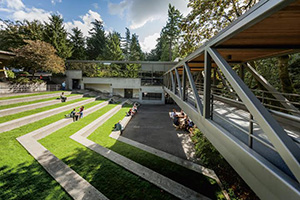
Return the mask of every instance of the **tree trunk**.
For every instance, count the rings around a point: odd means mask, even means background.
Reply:
[[[294,91],[294,89],[289,75],[288,66],[289,56],[285,55],[287,56],[282,56],[278,58],[278,62],[279,76],[282,88],[282,92],[287,93],[293,93]]]

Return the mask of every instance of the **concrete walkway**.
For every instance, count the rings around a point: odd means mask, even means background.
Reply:
[[[26,124],[32,123],[36,121],[38,121],[45,118],[56,114],[62,112],[67,111],[75,107],[81,106],[81,105],[93,102],[94,100],[95,102],[95,98],[91,98],[86,100],[80,101],[75,103],[60,107],[49,110],[31,115],[17,119],[5,122],[0,124],[0,133],[8,131],[22,126]]]
[[[1,117],[14,114],[25,111],[39,108],[52,105],[61,103],[61,100],[59,99],[55,99],[57,100],[53,100],[36,103],[27,105],[10,108],[6,109],[0,110],[0,117]],[[68,97],[67,101],[69,101],[81,98],[84,96],[82,95],[74,95],[76,96],[72,96]]]
[[[0,100],[0,105],[6,105],[18,103],[22,102],[26,102],[38,100],[48,98],[55,97],[59,97],[61,93],[53,93],[51,94],[39,95],[26,97],[10,99],[4,100]],[[71,92],[65,92],[65,95],[67,95],[71,94]]]
[[[173,127],[173,123],[169,116],[169,111],[170,113],[174,107],[177,111],[181,111],[180,110],[177,105],[171,104],[173,105],[168,104],[164,105],[143,105],[140,107],[136,116],[134,116],[126,128],[123,132],[122,136],[129,139],[151,147],[173,155],[186,160],[189,158],[192,160],[190,154],[194,149],[184,149],[183,145],[184,141],[184,135],[188,137],[188,133],[182,130],[177,130]]]
[[[58,130],[68,125],[69,124],[73,123],[73,120],[69,118],[70,119],[63,119],[49,125],[17,138],[18,141],[45,169],[68,193],[73,199],[84,200],[109,200],[105,196],[79,175],[40,144],[37,140],[41,139]],[[102,108],[108,104],[108,102],[104,102],[85,110],[84,115],[86,116]]]
[[[86,138],[93,132],[106,121],[121,109],[121,106],[117,106],[82,129],[69,137],[72,139],[92,150],[123,167],[129,171],[143,178],[153,184],[163,189],[173,195],[181,199],[187,200],[191,200],[210,199],[205,196],[198,193],[170,179],[164,176],[129,159],[98,144]]]

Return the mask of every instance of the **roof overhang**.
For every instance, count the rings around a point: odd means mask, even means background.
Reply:
[[[206,48],[215,48],[230,65],[252,61],[270,57],[272,57],[300,52],[300,0],[262,0],[222,31],[208,41],[194,52],[178,63],[175,67],[183,66],[187,62],[192,71],[199,71],[200,68],[204,69],[204,52]]]

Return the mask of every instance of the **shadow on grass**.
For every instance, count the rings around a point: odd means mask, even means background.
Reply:
[[[212,199],[217,199],[222,198],[221,190],[218,184],[214,180],[207,177],[203,175],[168,161],[151,154],[146,154],[142,152],[137,153],[134,147],[127,145],[117,140],[114,145],[109,148],[109,149],[118,153],[130,159],[167,177],[191,189]]]
[[[110,199],[119,200],[124,200],[122,199],[131,200],[169,200],[178,199],[161,189],[135,175],[109,160],[88,149],[76,148],[76,151],[70,156],[64,158],[63,161],[64,162],[73,169],[81,176],[89,182],[102,193]]]
[[[71,199],[69,196],[51,176],[36,162],[28,163],[30,162],[26,162],[18,165],[17,167],[11,168],[7,166],[2,166],[0,169],[0,177],[1,175],[0,184],[0,199],[6,200],[11,199],[26,199],[30,200],[51,199]]]

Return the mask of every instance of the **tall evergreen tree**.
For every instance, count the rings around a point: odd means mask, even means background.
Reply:
[[[162,30],[162,35],[161,39],[163,44],[162,52],[162,56],[161,60],[164,60],[171,61],[175,58],[172,57],[177,57],[177,55],[174,56],[176,43],[177,44],[178,44],[178,40],[180,36],[180,29],[179,25],[181,21],[182,17],[180,11],[170,4],[169,3],[168,16],[168,20],[165,27]]]
[[[51,17],[49,17],[50,22],[49,23],[45,23],[44,40],[52,45],[56,50],[57,55],[63,59],[69,58],[72,54],[72,46],[71,46],[69,41],[67,38],[68,35],[66,30],[65,30],[63,22],[63,18],[59,15],[51,15]]]
[[[123,51],[125,58],[125,60],[129,60],[130,50],[131,39],[131,35],[130,31],[126,26],[125,38],[123,42]]]
[[[120,34],[116,32],[112,32],[114,33],[109,33],[106,40],[106,44],[105,48],[104,55],[105,60],[124,60],[124,56],[122,51],[121,49],[121,45]]]
[[[105,33],[103,25],[103,22],[99,20],[95,20],[93,23],[92,21],[93,27],[89,32],[90,36],[91,37],[87,38],[87,52],[88,58],[93,60],[99,58],[103,58],[104,51],[106,43]]]
[[[83,33],[81,31],[78,27],[76,27],[72,29],[72,34],[70,34],[70,43],[72,44],[73,50],[72,56],[69,58],[76,60],[82,60],[86,59],[85,41],[84,36],[83,38]]]
[[[139,43],[138,36],[136,34],[132,34],[130,46],[130,51],[129,60],[134,61],[143,60],[144,58],[143,51],[142,53],[141,47]]]

